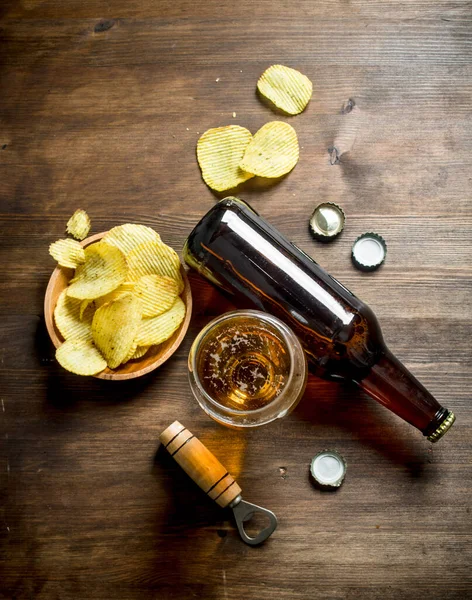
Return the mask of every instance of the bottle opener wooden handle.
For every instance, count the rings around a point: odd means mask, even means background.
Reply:
[[[224,508],[230,504],[242,491],[234,479],[217,459],[192,433],[179,422],[175,422],[159,435],[160,441],[171,455],[184,470],[211,499],[216,501],[218,505]]]
[[[233,510],[240,535],[245,542],[251,545],[256,545],[262,542],[272,534],[278,524],[275,514],[266,509],[242,500],[241,489],[237,483],[215,456],[184,426],[180,422],[176,421],[160,434],[159,439],[171,455],[184,470],[202,490],[222,508],[230,506]],[[250,519],[257,511],[269,517],[269,525],[253,537],[249,536],[244,529],[244,522]]]

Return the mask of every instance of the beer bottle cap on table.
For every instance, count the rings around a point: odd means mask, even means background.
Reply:
[[[318,241],[327,242],[331,241],[337,237],[343,230],[345,222],[345,215],[342,209],[336,203],[326,202],[318,205],[315,209],[310,219],[310,230],[312,234]]]
[[[370,231],[369,233],[365,233],[358,237],[353,244],[351,258],[355,267],[363,271],[371,271],[375,270],[384,262],[387,251],[387,246],[385,240],[379,235]]]
[[[340,487],[344,479],[347,466],[345,461],[341,454],[333,450],[323,450],[316,455],[311,462],[310,471],[314,481],[318,487],[325,489],[332,489]]]

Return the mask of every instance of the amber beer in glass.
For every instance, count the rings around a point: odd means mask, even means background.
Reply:
[[[258,427],[283,417],[293,410],[303,395],[307,378],[307,364],[306,355],[298,338],[282,321],[266,312],[251,310],[237,310],[219,316],[208,324],[195,339],[189,354],[189,376],[191,388],[202,409],[215,420],[231,427]]]
[[[422,432],[431,441],[435,442],[449,429],[455,418],[452,412],[443,407],[387,348],[377,319],[371,309],[255,212],[247,203],[232,197],[220,201],[203,217],[187,239],[184,249],[184,257],[187,263],[208,279],[228,292],[241,294],[247,298],[259,309],[275,315],[291,327],[301,341],[314,373],[326,379],[352,380],[375,399]]]

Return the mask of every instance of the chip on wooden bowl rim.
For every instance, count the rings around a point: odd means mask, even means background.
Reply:
[[[162,365],[179,347],[188,329],[192,311],[192,294],[185,268],[181,265],[181,273],[184,283],[184,288],[181,297],[186,306],[186,313],[183,322],[174,334],[167,340],[158,346],[151,347],[142,358],[124,364],[113,370],[108,368],[93,377],[106,380],[126,380],[139,377],[148,373]],[[46,327],[51,340],[56,348],[64,344],[64,339],[55,325],[53,313],[58,297],[68,284],[73,275],[73,269],[57,266],[54,270],[48,284],[45,295],[44,308]],[[101,232],[87,238],[80,243],[84,248],[102,239],[107,232]]]

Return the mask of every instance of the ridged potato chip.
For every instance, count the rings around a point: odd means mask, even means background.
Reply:
[[[149,227],[138,224],[127,223],[113,228],[104,236],[103,240],[108,243],[120,249],[126,256],[134,248],[141,243],[149,241],[152,242],[160,242],[161,240],[160,236],[156,231]]]
[[[49,247],[49,254],[58,262],[60,266],[71,268],[76,268],[85,262],[85,252],[84,250],[78,241],[70,239],[62,239],[52,243]]]
[[[98,374],[107,367],[107,363],[100,353],[90,340],[81,340],[71,339],[66,341],[56,350],[56,359],[62,367],[71,372],[80,375],[89,376]]]
[[[115,289],[127,279],[128,269],[127,263],[124,255],[119,249],[103,241],[99,241],[85,248],[85,263],[79,266],[76,270],[75,276],[71,281],[67,292],[70,297],[80,299],[94,299],[104,295]]]
[[[142,276],[155,274],[163,276],[167,276],[173,279],[177,282],[179,295],[183,291],[184,285],[180,271],[181,264],[178,255],[173,249],[162,242],[145,242],[135,247],[128,255],[127,259],[129,267],[128,279],[131,281],[138,281]]]
[[[134,341],[132,346],[128,356],[126,358],[123,362],[122,364],[124,364],[130,361],[130,360],[134,360],[142,358],[147,352],[149,350],[150,346],[138,346]],[[131,349],[135,351],[131,354]]]
[[[110,292],[93,300],[96,309],[98,308],[106,303],[113,301],[126,292],[134,292],[135,286],[135,282],[124,282],[116,288]]]
[[[241,168],[258,176],[270,178],[276,178],[286,174],[291,171],[298,162],[299,154],[299,148],[297,135],[294,129],[287,123],[278,121],[274,121],[266,124],[257,131],[247,148],[241,163]]]
[[[79,316],[82,321],[84,311],[87,307],[91,307],[91,315],[98,308],[104,304],[110,302],[114,300],[120,296],[125,292],[133,292],[135,288],[135,282],[124,282],[116,288],[107,294],[99,297],[92,300],[83,300],[81,303]]]
[[[87,300],[79,301],[75,299],[70,298],[70,299],[75,301],[76,302],[80,302],[79,309],[79,319],[82,321],[84,314],[84,313],[87,308],[87,307],[91,306],[94,301],[90,300]]]
[[[133,360],[138,359],[144,356],[148,351],[150,347],[151,346],[137,346],[137,347],[133,355],[130,360]]]
[[[140,300],[143,308],[142,317],[151,317],[160,315],[171,308],[178,294],[178,286],[176,280],[167,276],[162,276],[154,274],[141,277],[136,284],[135,293]]]
[[[125,292],[115,300],[105,304],[96,310],[92,323],[93,341],[104,357],[109,367],[113,369],[119,366],[129,354],[132,346],[136,342],[135,338],[141,322],[141,303],[131,292]]]
[[[294,115],[301,113],[306,107],[310,100],[312,95],[312,83],[305,75],[294,69],[278,64],[270,67],[262,74],[257,83],[257,88],[262,95],[273,103],[278,108],[289,114]]]
[[[127,355],[121,364],[125,364],[126,363],[133,358],[138,346],[137,345],[137,344],[134,340],[132,344],[133,345],[131,345]]]
[[[85,307],[81,316],[82,301],[71,298],[67,295],[67,289],[64,289],[58,299],[54,312],[54,318],[56,326],[65,340],[71,339],[82,340],[92,340],[92,334],[91,327],[94,309]]]
[[[78,240],[82,240],[87,237],[91,227],[90,219],[87,213],[81,209],[77,209],[67,223],[66,229],[67,233],[68,233]]]
[[[142,320],[137,334],[135,340],[139,346],[159,344],[169,339],[178,328],[182,322],[184,318],[186,310],[185,305],[181,299],[177,297],[171,309],[156,317],[147,318]]]
[[[235,187],[254,176],[250,173],[244,172],[239,166],[246,149],[252,138],[250,131],[237,125],[231,125],[211,129],[203,133],[197,144],[197,159],[202,172],[202,176],[206,184],[211,188],[217,191],[224,191]]]

